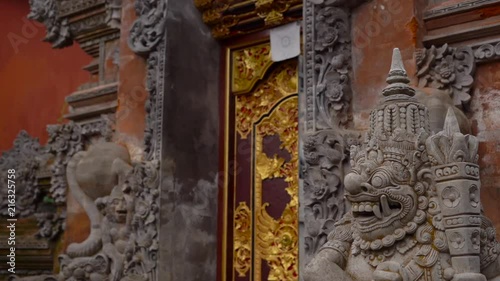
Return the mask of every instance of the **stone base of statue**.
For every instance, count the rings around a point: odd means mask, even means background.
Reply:
[[[458,274],[455,274],[452,280],[453,281],[487,281],[486,277],[482,274],[478,273],[462,273]]]
[[[317,255],[317,259],[313,260],[306,269],[304,275],[307,276],[306,280],[323,281],[354,281],[351,277],[334,262],[332,262],[331,256],[327,255],[328,251],[327,250],[321,252]]]

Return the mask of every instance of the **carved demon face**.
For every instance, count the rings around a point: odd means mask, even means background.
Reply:
[[[118,196],[116,197],[111,197],[109,203],[108,210],[107,214],[108,213],[112,219],[114,221],[118,223],[124,223],[126,222],[127,214],[128,213],[126,201],[124,197],[122,196]]]
[[[417,210],[418,197],[410,183],[410,174],[404,166],[397,162],[393,161],[384,161],[381,157],[381,152],[375,152],[372,156],[368,155],[368,159],[363,159],[352,172],[347,175],[345,179],[346,195],[347,200],[351,203],[351,208],[354,220],[354,227],[362,240],[368,241],[384,240],[400,240],[409,232],[408,229],[414,229],[416,225],[412,223],[415,217]]]

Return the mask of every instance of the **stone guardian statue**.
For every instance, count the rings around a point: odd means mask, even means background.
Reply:
[[[409,81],[398,49],[394,49],[391,69],[387,79],[388,86],[382,91],[383,96],[379,105],[371,112],[369,130],[363,145],[351,147],[351,162],[352,170],[345,178],[346,199],[351,206],[350,210],[336,225],[335,230],[330,233],[327,241],[303,271],[304,281],[496,281],[500,280],[500,248],[493,225],[481,212],[479,169],[477,162],[478,141],[474,136],[461,134],[453,109],[448,110],[443,131],[433,135],[430,130],[428,109],[414,98],[415,90],[408,85]]]

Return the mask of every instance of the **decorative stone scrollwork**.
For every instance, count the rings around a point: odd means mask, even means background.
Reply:
[[[60,212],[53,212],[55,211],[47,212],[42,212],[34,214],[35,218],[37,219],[37,223],[39,230],[35,236],[41,238],[46,238],[50,240],[54,240],[65,228],[66,214],[65,210],[61,210]]]
[[[72,122],[60,125],[49,125],[47,129],[49,136],[47,147],[48,153],[55,156],[54,162],[51,167],[52,172],[50,193],[56,204],[64,204],[66,201],[66,191],[67,187],[65,171],[67,163],[72,156],[83,149],[93,138],[100,137],[106,140],[110,140],[112,133],[112,121],[108,118],[104,116],[99,121],[82,125]]]
[[[477,61],[488,61],[492,59],[500,57],[500,42],[496,42],[498,43],[486,44],[482,45],[477,48],[474,53],[474,55]]]
[[[351,29],[350,10],[365,1],[361,0],[353,1],[333,0],[309,0],[304,2],[304,88],[305,96],[303,136],[301,150],[301,177],[303,181],[304,201],[304,224],[305,228],[303,240],[305,247],[305,264],[327,240],[327,234],[334,229],[334,223],[344,215],[346,207],[342,198],[344,190],[343,181],[344,166],[348,165],[347,151],[350,145],[356,144],[359,136],[346,131],[352,120],[350,103],[352,94],[350,82],[351,58]]]
[[[146,89],[149,94],[148,99],[145,105],[146,117],[145,121],[146,125],[144,137],[144,143],[145,159],[150,160],[155,160],[159,161],[160,157],[161,136],[162,132],[163,104],[164,80],[165,68],[165,44],[163,41],[154,52],[150,52],[147,62],[147,70]]]
[[[133,168],[126,180],[126,184],[123,192],[127,198],[133,198],[130,204],[132,217],[127,223],[129,227],[130,235],[124,257],[123,280],[130,281],[140,280],[154,281],[158,280],[157,271],[158,266],[157,255],[159,248],[159,197],[160,185],[159,162],[161,158],[161,143],[163,112],[163,102],[165,66],[165,52],[166,44],[164,36],[167,7],[167,2],[155,0],[151,1],[139,0],[136,4],[136,11],[138,18],[133,25],[130,32],[129,43],[130,48],[139,54],[147,56],[147,66],[146,89],[150,95],[145,105],[146,115],[144,141],[144,161],[133,165]]]
[[[350,39],[350,22],[348,10],[340,7],[324,6],[320,6],[316,8],[314,28],[315,29],[314,52],[314,67],[307,70],[306,75],[308,76],[314,72],[314,81],[308,81],[305,83],[313,82],[315,89],[315,110],[317,111],[315,123],[317,129],[322,129],[333,128],[337,126],[344,126],[350,121],[351,117],[349,114],[349,104],[351,97],[350,81],[349,74],[351,54]]]
[[[15,139],[13,148],[3,153],[0,159],[0,170],[6,174],[8,169],[15,169],[16,173],[15,184],[17,197],[15,207],[15,214],[19,217],[26,217],[32,215],[36,210],[37,204],[40,200],[40,191],[37,187],[37,171],[39,168],[40,160],[43,150],[36,138],[32,138],[26,131],[21,131]],[[9,216],[8,207],[8,195],[7,180],[0,182],[0,215],[5,216]]]
[[[16,198],[15,213],[17,218],[24,218],[34,216],[37,220],[39,229],[36,236],[40,238],[45,238],[51,240],[55,239],[64,228],[65,214],[63,210],[57,210],[57,206],[52,201],[52,196],[41,189],[38,183],[38,178],[40,171],[46,168],[46,161],[49,156],[47,152],[47,148],[40,145],[37,139],[30,137],[25,131],[21,131],[14,142],[14,146],[11,150],[4,152],[0,158],[0,170],[5,172],[9,169],[16,169]],[[0,183],[0,215],[4,216],[8,216],[8,195],[7,182]]]
[[[51,43],[54,48],[61,48],[72,44],[72,39],[70,35],[69,28],[66,21],[60,21],[57,16],[57,5],[56,0],[29,0],[31,10],[28,16],[29,19],[35,20],[45,25],[47,30],[47,34],[44,41]]]
[[[59,261],[61,268],[60,279],[65,280],[108,280],[109,271],[110,263],[109,259],[103,255],[98,255],[94,257],[82,258],[74,261],[66,255],[62,255],[64,256],[59,257]]]
[[[150,52],[158,45],[160,41],[164,40],[164,33],[167,8],[167,2],[160,0],[138,0],[135,5],[137,14],[139,17],[134,23],[130,31],[129,44],[130,48],[135,52],[141,54],[146,54]]]
[[[326,236],[334,229],[334,223],[340,219],[345,212],[346,207],[343,198],[343,190],[342,183],[344,175],[344,171],[343,167],[347,158],[345,155],[344,139],[339,133],[330,131],[321,131],[306,138],[303,145],[303,154],[301,167],[304,180],[304,203],[305,229],[307,234],[305,237],[305,243],[307,258],[312,258],[312,256],[326,241]]]
[[[135,164],[130,174],[127,178],[124,193],[128,197],[133,199],[133,215],[130,222],[130,237],[125,255],[124,276],[124,280],[147,280],[151,281],[158,280],[156,273],[157,265],[157,255],[159,247],[158,240],[159,210],[159,162],[155,160],[153,161],[147,161]]]
[[[446,44],[438,48],[434,46],[427,49],[420,49],[416,51],[416,60],[418,69],[417,76],[419,79],[419,88],[430,87],[437,89],[446,91],[453,99],[454,105],[460,108],[469,104],[470,100],[471,89],[474,80],[473,77],[475,69],[475,55],[471,47],[467,46],[455,48]]]

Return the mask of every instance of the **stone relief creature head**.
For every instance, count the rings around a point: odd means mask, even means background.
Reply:
[[[383,90],[384,99],[377,109],[370,114],[370,129],[363,147],[352,147],[351,152],[351,159],[352,171],[345,176],[346,198],[351,203],[355,232],[365,242],[365,246],[374,249],[390,246],[416,230],[418,225],[425,221],[425,214],[423,208],[419,207],[419,202],[426,200],[424,187],[428,184],[419,172],[428,165],[425,147],[425,140],[429,134],[428,113],[427,108],[413,98],[415,91],[407,85],[409,81],[399,59],[395,58],[388,78],[389,86]]]
[[[129,207],[121,186],[117,185],[113,190],[110,195],[96,200],[96,206],[100,209],[102,213],[110,222],[123,224],[127,222],[127,219],[129,215]]]
[[[55,4],[55,2],[50,0],[29,0],[30,8],[30,12],[28,15],[28,19],[33,19],[39,21],[43,21],[48,18],[49,18],[49,15],[48,15]]]

